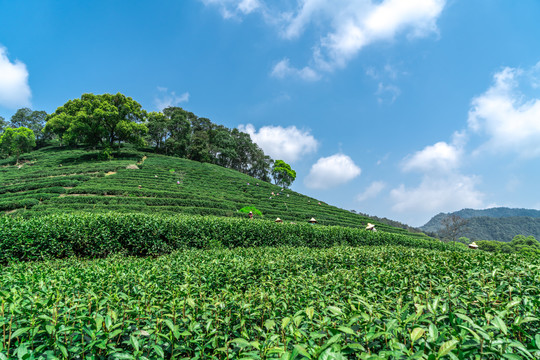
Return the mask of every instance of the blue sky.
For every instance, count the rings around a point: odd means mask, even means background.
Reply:
[[[244,129],[273,158],[288,161],[299,175],[291,188],[334,205],[419,226],[440,212],[497,206],[540,208],[540,21],[540,2],[536,0],[275,0],[77,1],[20,1],[0,0],[0,116],[9,119],[23,105],[50,113],[70,99],[77,98],[84,93],[122,93],[139,101],[146,110],[155,111],[169,105],[179,106],[231,128]]]

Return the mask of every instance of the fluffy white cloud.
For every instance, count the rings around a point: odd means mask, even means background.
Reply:
[[[305,185],[309,188],[316,189],[325,189],[334,187],[348,182],[361,174],[361,169],[357,166],[349,156],[342,154],[336,154],[329,157],[321,158],[312,166],[310,172],[304,181]]]
[[[4,106],[8,108],[14,108],[26,106],[30,106],[31,91],[28,82],[28,72],[25,64],[17,60],[13,64],[9,59],[7,55],[7,48],[0,46],[0,106]]]
[[[243,132],[249,134],[252,140],[261,147],[265,153],[276,159],[280,159],[286,162],[293,162],[298,160],[302,156],[316,151],[318,147],[318,142],[309,132],[300,130],[294,126],[290,126],[285,128],[280,126],[265,126],[260,128],[258,132],[251,123],[246,125],[239,125],[238,129]]]
[[[391,190],[390,195],[394,203],[392,209],[398,213],[414,212],[419,216],[423,213],[432,217],[435,213],[455,211],[464,208],[477,208],[483,206],[483,194],[475,188],[478,181],[476,177],[457,174],[443,177],[437,177],[425,176],[418,187],[408,189],[403,185]]]
[[[466,132],[457,132],[453,134],[452,143],[440,142],[429,146],[405,158],[402,163],[402,170],[408,172],[414,171],[422,174],[421,182],[417,187],[407,188],[403,184],[391,190],[390,197],[393,202],[392,210],[407,215],[413,223],[422,218],[428,219],[438,212],[448,212],[458,210],[466,207],[477,208],[483,206],[484,194],[476,188],[480,180],[475,176],[464,175],[460,171],[464,156],[464,147],[467,137]],[[416,223],[412,225],[418,226],[423,224]]]
[[[540,98],[527,98],[520,90],[521,85],[537,86],[538,76],[540,72],[540,63],[531,69],[526,71],[521,69],[506,68],[494,75],[494,83],[485,93],[473,99],[468,119],[469,128],[476,133],[487,135],[488,139],[479,151],[487,150],[494,152],[508,151],[517,153],[524,157],[535,157],[540,155],[540,143],[538,139],[540,135]]]
[[[224,17],[232,17],[239,12],[248,13],[259,10],[267,22],[278,26],[283,37],[287,39],[296,39],[311,25],[319,29],[321,41],[313,45],[314,51],[310,66],[296,68],[290,65],[287,58],[283,60],[272,71],[273,76],[295,74],[307,80],[318,79],[320,71],[330,71],[344,66],[363,48],[372,43],[391,40],[399,34],[404,34],[411,38],[425,36],[437,32],[436,22],[445,5],[446,0],[331,0],[296,0],[296,9],[284,8],[284,2],[244,0],[200,0],[209,5],[219,6]],[[309,73],[308,77],[300,75],[304,73]],[[250,11],[241,11],[242,7]]]
[[[451,145],[445,142],[439,142],[433,145],[429,146],[404,159],[403,168],[406,171],[432,172],[436,171],[449,172],[456,169],[460,163],[462,150],[453,145]]]
[[[174,91],[169,92],[167,88],[157,87],[159,94],[155,97],[154,101],[157,109],[160,111],[168,107],[177,106],[181,103],[189,101],[189,94],[190,93],[186,92],[180,95],[176,95]]]
[[[368,187],[365,191],[357,196],[357,200],[361,202],[362,201],[364,201],[368,199],[377,197],[380,192],[386,188],[386,184],[384,182],[380,181],[373,181]]]
[[[311,81],[318,80],[321,76],[311,68],[307,66],[301,69],[297,69],[289,65],[289,59],[285,58],[276,64],[272,70],[271,75],[278,78],[292,77],[296,77],[304,80]]]

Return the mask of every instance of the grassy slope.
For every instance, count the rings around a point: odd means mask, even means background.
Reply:
[[[124,150],[110,161],[98,160],[99,151],[92,151],[52,148],[46,148],[21,156],[22,166],[15,166],[13,158],[0,162],[0,210],[6,213],[19,214],[29,217],[49,213],[82,211],[89,212],[136,212],[170,214],[186,213],[191,214],[247,217],[237,211],[245,206],[254,206],[261,210],[265,219],[272,220],[279,217],[285,221],[304,223],[313,216],[323,225],[336,225],[352,227],[364,227],[370,219],[324,203],[290,190],[281,191],[280,187],[256,179],[236,171],[209,164],[133,150]],[[426,237],[422,234],[412,234],[400,229],[377,223],[378,230]],[[138,164],[139,170],[125,169],[129,165]]]

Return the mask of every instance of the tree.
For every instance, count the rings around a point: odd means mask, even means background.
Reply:
[[[46,123],[47,115],[46,111],[34,111],[28,108],[19,108],[16,112],[11,118],[10,123],[10,127],[16,128],[23,127],[31,129],[34,133],[36,140],[37,146],[42,146],[46,139],[46,135],[42,131]]]
[[[224,167],[231,168],[237,156],[234,139],[230,130],[222,125],[213,125],[209,135],[210,153],[213,159],[213,163]]]
[[[63,140],[68,144],[83,144],[95,147],[99,145],[111,148],[117,147],[122,141],[139,145],[144,143],[143,137],[149,129],[143,124],[146,118],[146,113],[138,102],[118,92],[116,95],[108,94],[99,95],[89,94],[83,94],[80,99],[70,100],[50,115],[44,129],[45,133],[53,133]]]
[[[204,162],[211,162],[210,147],[210,136],[209,136],[212,126],[212,124],[210,120],[206,118],[200,118],[194,117],[191,122],[191,127],[192,131],[190,145],[188,151],[188,158],[195,161]]]
[[[0,133],[1,133],[6,129],[4,128],[8,127],[8,124],[3,117],[0,116]]]
[[[146,125],[148,129],[147,137],[147,141],[150,146],[153,146],[156,152],[163,152],[164,148],[164,144],[168,137],[168,133],[166,125],[166,119],[164,114],[160,112],[151,112],[147,114],[147,121]]]
[[[35,145],[36,147],[35,136],[32,130],[25,127],[20,127],[18,128],[6,128],[4,132],[0,138],[0,148],[3,154],[9,156],[15,155],[18,163],[19,158],[22,153],[30,151]]]
[[[540,249],[540,242],[533,237],[535,236],[530,236],[526,237],[523,235],[516,235],[510,243],[513,247],[519,248],[525,246],[531,247],[535,248]]]
[[[169,107],[163,110],[163,113],[165,117],[165,124],[167,132],[167,137],[165,144],[166,153],[175,155],[181,157],[187,157],[191,136],[191,125],[197,117],[192,113],[185,110],[180,107]]]
[[[276,160],[273,165],[272,170],[272,175],[275,181],[275,184],[288,188],[296,178],[296,172],[291,169],[290,165],[286,163],[282,160]]]
[[[438,234],[440,238],[449,241],[456,241],[459,235],[463,233],[467,227],[468,221],[454,214],[444,218],[441,222],[443,227],[439,230]]]

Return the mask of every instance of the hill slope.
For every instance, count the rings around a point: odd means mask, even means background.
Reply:
[[[23,155],[20,164],[16,166],[11,158],[0,162],[0,210],[7,213],[29,217],[46,214],[82,211],[89,212],[126,212],[172,214],[192,214],[243,217],[248,216],[237,211],[246,206],[254,206],[262,212],[265,219],[272,220],[279,217],[285,221],[304,223],[314,216],[321,225],[337,225],[351,227],[364,227],[368,221],[375,222],[370,218],[328,205],[310,197],[256,179],[236,171],[210,164],[156,154],[127,149],[115,154],[113,160],[100,160],[100,151],[48,147]],[[377,222],[378,230],[424,237],[424,234],[415,234]]]
[[[419,229],[428,232],[437,232],[443,227],[442,223],[445,218],[455,215],[468,220],[467,225],[460,234],[473,240],[495,240],[509,242],[516,235],[534,236],[536,238],[540,238],[540,211],[532,209],[515,209],[503,207],[484,209],[485,210],[464,209],[451,213],[440,213]]]

